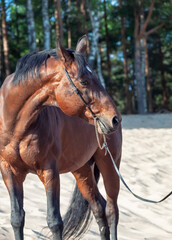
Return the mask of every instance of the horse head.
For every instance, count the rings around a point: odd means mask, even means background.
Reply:
[[[85,56],[86,51],[87,47],[87,37],[83,36],[78,42],[75,51],[66,49],[60,44],[58,44],[57,51],[58,56],[58,60],[60,63],[61,79],[59,83],[58,87],[55,92],[57,104],[65,114],[70,115],[70,116],[75,115],[85,119],[90,123],[94,123],[93,119],[96,118],[99,120],[99,125],[98,129],[100,133],[108,134],[115,131],[121,121],[121,116],[114,103],[104,88],[101,84],[96,74],[86,61]]]

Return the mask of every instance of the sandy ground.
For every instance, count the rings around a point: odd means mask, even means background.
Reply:
[[[120,170],[126,181],[134,192],[144,197],[152,199],[158,200],[172,190],[172,114],[156,114],[141,116],[136,115],[128,116],[123,116],[123,153],[122,162]],[[124,187],[121,182],[121,188],[118,201],[120,212],[120,218],[118,228],[118,240],[172,240],[172,196],[163,203],[157,204],[144,203],[134,198]],[[24,184],[25,194],[24,202],[26,214],[25,229],[25,240],[48,239],[47,235],[47,231],[44,227],[46,226],[46,200],[44,188],[41,183],[35,175],[29,174]],[[10,223],[10,203],[8,194],[0,175],[0,240],[10,240],[14,239]],[[61,212],[64,213],[69,203],[69,200],[75,185],[75,182],[71,174],[61,175]],[[93,219],[89,230],[83,237],[84,240],[96,240],[100,239],[97,225]],[[102,194],[105,195],[102,180],[101,178],[99,185]]]

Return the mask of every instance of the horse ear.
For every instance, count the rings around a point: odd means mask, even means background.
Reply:
[[[60,41],[61,40],[57,40],[57,54],[60,59],[64,62],[67,62],[72,60],[72,58],[70,54],[62,45]]]
[[[88,40],[87,35],[85,35],[81,37],[78,41],[76,48],[76,52],[80,52],[84,54],[86,54],[87,46],[87,42]]]

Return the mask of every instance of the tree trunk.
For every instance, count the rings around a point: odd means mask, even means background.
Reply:
[[[144,38],[161,28],[167,23],[165,22],[164,22],[146,32],[146,29],[150,21],[155,2],[152,2],[149,7],[149,10],[145,21],[144,18],[144,13],[142,7],[140,3],[139,9],[134,8],[135,22],[134,36],[135,38],[135,73],[137,88],[137,94],[138,112],[142,114],[146,113],[147,111],[146,93],[145,74],[145,55]]]
[[[147,111],[146,92],[145,77],[145,63],[144,44],[144,35],[146,28],[145,23],[147,23],[148,25],[147,18],[145,22],[144,23],[144,18],[143,13],[141,5],[139,8],[139,12],[137,9],[134,9],[135,21],[134,38],[135,44],[134,55],[135,69],[136,89],[137,93],[137,97],[138,113],[141,114],[145,114]],[[150,20],[150,15],[149,18]]]
[[[106,50],[107,62],[108,78],[108,84],[110,88],[111,82],[111,67],[110,54],[110,50],[109,35],[108,26],[107,15],[106,0],[104,0],[103,4],[104,10],[104,17],[105,27],[105,31],[106,35],[105,33],[106,46]]]
[[[26,13],[27,20],[28,36],[28,42],[30,51],[35,51],[36,49],[36,34],[35,27],[34,16],[32,6],[32,0],[27,0],[27,15]]]
[[[86,16],[85,7],[86,0],[82,0],[78,1],[80,2],[80,12],[84,15],[82,16]]]
[[[2,33],[3,49],[4,58],[5,68],[5,73],[7,77],[10,73],[10,68],[9,53],[9,47],[7,33],[6,15],[5,6],[5,2],[6,1],[2,0]]]
[[[163,101],[163,105],[164,109],[168,109],[168,104],[167,89],[166,84],[165,73],[163,61],[164,60],[164,56],[162,51],[161,40],[159,36],[159,55],[160,67],[161,77],[162,91]]]
[[[62,44],[63,40],[63,25],[61,15],[61,4],[60,0],[54,0],[55,10],[55,14],[56,28],[56,32],[57,40],[59,39]]]
[[[144,110],[142,98],[142,89],[141,76],[141,72],[140,70],[141,66],[141,62],[140,45],[140,40],[136,39],[135,40],[135,47],[134,52],[135,72],[136,86],[137,96],[138,112],[139,113],[141,114],[145,112]]]
[[[88,28],[86,27],[88,27],[86,23],[87,21],[86,10],[85,5],[86,7],[86,1],[89,2],[86,0],[77,0],[78,16],[78,32],[82,33],[83,34],[87,34],[88,32]]]
[[[105,85],[105,81],[104,81],[101,69],[101,60],[98,45],[99,32],[100,20],[100,16],[99,10],[96,9],[96,10],[91,9],[90,5],[88,3],[88,9],[91,21],[92,29],[92,38],[91,42],[90,51],[88,59],[89,64],[92,66],[94,66],[95,62],[95,60],[97,60],[97,64],[99,77],[101,82],[104,87]]]
[[[86,5],[87,0],[77,0],[78,16],[78,32],[80,32],[80,34],[86,34],[88,37],[88,31],[87,16],[86,9],[87,7],[87,3]],[[89,43],[88,41],[88,45],[87,49],[89,53]]]
[[[143,109],[142,113],[147,113],[147,106],[146,89],[146,85],[145,68],[145,51],[144,40],[145,36],[144,33],[140,39],[140,47],[141,59],[140,64],[141,62],[140,72],[141,70],[140,81],[141,85],[140,85],[142,89],[142,102],[139,103],[143,105],[142,107],[142,111]],[[140,25],[142,31],[144,24],[144,16],[143,7],[141,12],[140,19]]]
[[[3,52],[2,47],[2,28],[0,28],[0,87],[2,85],[3,79],[3,71],[2,70],[3,68],[2,63],[3,65],[2,60],[2,50]],[[2,20],[1,15],[0,14],[0,24]]]
[[[44,49],[50,49],[50,24],[48,10],[48,0],[42,0],[42,20],[43,24],[44,40]]]
[[[149,70],[149,63],[148,50],[147,43],[147,39],[145,36],[144,40],[145,56],[145,66],[146,82],[147,94],[148,108],[148,112],[151,112],[149,113],[153,112],[152,94],[151,82]]]
[[[145,79],[142,75],[144,66],[144,63],[140,61],[143,61],[144,55],[143,50],[141,56],[141,42],[138,38],[136,39],[135,40],[135,53],[134,51],[135,58],[134,56],[135,62],[135,71],[136,85],[137,95],[138,113],[141,114],[145,114],[147,111],[146,100],[145,83]]]
[[[99,48],[97,51],[97,71],[99,79],[101,83],[104,88],[106,87],[105,84],[105,82],[102,74],[101,65],[101,58]]]
[[[144,14],[142,6],[140,0],[139,2],[139,6],[134,8],[134,13],[135,23],[134,32],[135,48],[134,53],[135,57],[135,77],[136,81],[137,97],[138,113],[143,114],[147,112],[146,92],[145,75],[145,62],[144,43],[144,38],[146,34],[146,29],[149,23],[151,18],[154,5],[154,1],[150,4],[148,13],[146,18],[144,22]]]
[[[88,34],[88,31],[87,24],[85,24],[87,20],[85,19],[87,18],[86,15],[85,4],[86,6],[86,0],[81,0],[80,3],[80,11],[82,15],[83,20],[84,19],[83,23],[84,21],[83,27],[82,25],[84,32],[84,34]]]
[[[126,47],[125,34],[125,18],[123,17],[121,17],[121,38],[123,53],[124,60],[123,62],[124,72],[125,86],[126,102],[126,110],[127,114],[131,114],[132,112],[132,98],[130,89],[130,85],[128,75],[128,63]],[[121,9],[122,7],[122,0],[119,0],[119,3]]]
[[[71,0],[68,0],[68,48],[72,49],[71,48]]]
[[[96,55],[98,47],[98,43],[99,27],[99,20],[98,13],[92,10],[89,10],[90,17],[91,21],[92,29],[92,36],[91,40],[90,51],[88,59],[89,64],[92,66],[94,66],[96,57]]]
[[[18,46],[16,50],[17,54],[17,56],[19,59],[21,55],[20,54],[21,51],[20,46],[20,35],[19,26],[19,22],[18,7],[18,1],[16,0],[14,0],[15,6],[16,4],[15,9],[16,23],[16,31],[17,33],[16,37],[18,45]]]

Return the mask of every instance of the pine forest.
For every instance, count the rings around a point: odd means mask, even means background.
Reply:
[[[79,38],[86,34],[89,40],[89,45],[86,57],[89,63],[97,73],[100,80],[117,105],[122,114],[128,114],[137,113],[142,114],[156,112],[168,112],[172,111],[172,0],[75,0],[0,0],[0,84],[2,84],[6,76],[15,71],[16,63],[21,57],[30,52],[56,48],[58,38],[64,47],[74,49]]]

